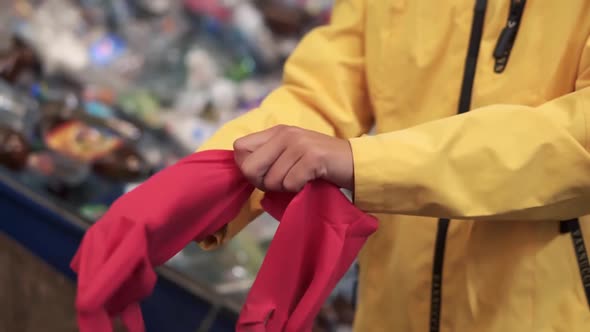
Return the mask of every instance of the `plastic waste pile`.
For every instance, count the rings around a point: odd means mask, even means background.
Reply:
[[[281,82],[281,67],[300,39],[308,30],[329,20],[332,0],[13,0],[0,0],[0,155],[0,172],[16,179],[33,190],[89,221],[97,220],[118,196],[131,189],[147,177],[192,152],[222,124],[256,107],[265,96]],[[242,298],[262,259],[265,244],[272,235],[272,227],[254,227],[226,249],[210,255],[201,255],[196,248],[188,248],[170,262],[181,269],[199,271],[199,277],[217,285],[217,291]],[[351,320],[350,304],[338,296],[334,305],[328,306],[318,321],[318,331],[335,331],[336,327]],[[220,269],[203,273],[202,265],[212,266],[212,259]]]

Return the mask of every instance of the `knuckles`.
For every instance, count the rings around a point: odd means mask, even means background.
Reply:
[[[276,131],[271,139],[277,144],[281,144],[292,152],[301,156],[299,163],[303,163],[304,174],[289,174],[283,178],[279,178],[271,174],[263,174],[269,170],[261,169],[256,161],[238,163],[240,169],[244,176],[252,183],[258,187],[266,191],[278,191],[283,190],[291,192],[297,192],[301,190],[307,181],[313,178],[323,177],[326,173],[325,162],[329,157],[314,138],[314,136],[304,129],[293,126],[285,125],[278,125],[272,128]],[[248,149],[247,142],[243,139],[238,139],[233,143],[234,151],[243,151]]]
[[[263,181],[263,185],[265,190],[274,191],[279,191],[283,188],[282,187],[281,179],[275,179],[268,176],[266,177],[265,177]]]

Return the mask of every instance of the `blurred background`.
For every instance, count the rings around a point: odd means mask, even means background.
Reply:
[[[195,150],[222,124],[255,107],[280,82],[282,65],[304,33],[330,19],[331,0],[0,0],[0,331],[12,332],[55,331],[77,331],[74,310],[74,276],[68,264],[85,230],[105,212],[113,201],[151,175]],[[148,331],[232,331],[240,307],[261,263],[278,223],[264,214],[227,246],[215,252],[204,252],[192,244],[159,269],[160,279],[155,292],[143,305]],[[318,318],[316,331],[348,331],[353,317],[354,270],[342,281]]]

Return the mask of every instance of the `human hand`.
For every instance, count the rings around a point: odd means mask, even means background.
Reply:
[[[307,182],[318,179],[324,179],[342,188],[352,190],[354,185],[353,174],[353,158],[350,145],[348,141],[301,128],[291,126],[279,125],[263,131],[245,136],[235,141],[234,146],[235,160],[245,177],[258,188],[264,191],[284,191],[297,192],[301,190]]]

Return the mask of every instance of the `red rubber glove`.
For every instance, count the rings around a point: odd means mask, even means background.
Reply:
[[[129,332],[144,332],[144,327],[139,301],[151,294],[156,281],[154,267],[162,264],[195,239],[200,240],[212,234],[234,218],[255,188],[247,182],[235,164],[232,151],[207,151],[192,155],[155,175],[147,181],[115,202],[104,217],[90,228],[72,262],[72,269],[78,273],[78,292],[76,302],[79,326],[82,332],[112,332],[111,318],[120,315]],[[317,181],[307,185],[299,194],[271,193],[265,196],[263,207],[274,216],[282,221],[240,316],[238,331],[298,331],[310,329],[314,318],[333,288],[351,264],[366,239],[376,228],[376,220],[354,207],[336,187],[323,181]]]
[[[296,195],[285,193],[271,193],[265,196],[262,204],[266,211],[281,222],[273,239],[257,277],[249,293],[238,322],[237,332],[254,332],[311,331],[314,319],[338,282],[350,267],[366,240],[377,228],[377,220],[359,210],[333,185],[323,181],[314,181],[306,185],[302,192]]]
[[[72,269],[78,273],[78,285],[76,303],[79,324],[81,332],[112,332],[111,318],[121,313],[125,327],[131,332],[142,332],[144,329],[138,302],[151,293],[156,281],[155,267],[165,262],[194,240],[201,240],[218,230],[235,217],[252,192],[254,187],[245,181],[236,165],[231,151],[208,151],[192,155],[161,171],[133,190],[119,198],[102,218],[87,231],[71,265]]]

